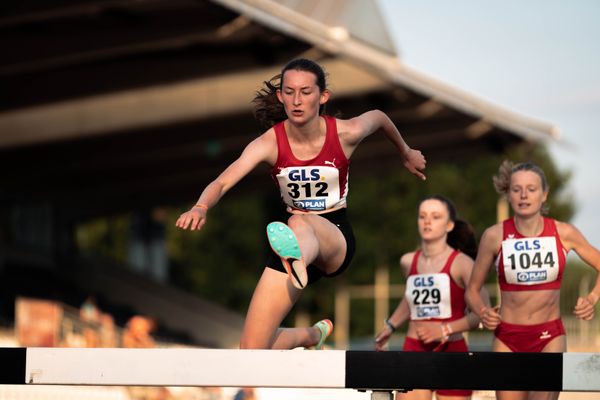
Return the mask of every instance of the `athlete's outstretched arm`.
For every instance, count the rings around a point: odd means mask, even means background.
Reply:
[[[403,165],[413,174],[425,181],[426,177],[422,171],[426,166],[426,160],[419,150],[415,150],[409,147],[392,121],[386,114],[379,110],[371,110],[349,120],[341,122],[344,124],[341,130],[346,133],[342,138],[342,144],[347,155],[351,155],[360,142],[365,138],[377,131],[381,129],[386,136],[398,150],[403,160]]]
[[[227,167],[216,179],[206,186],[195,205],[188,211],[182,214],[176,222],[176,226],[183,229],[200,230],[205,223],[208,209],[216,205],[223,195],[256,167],[260,162],[272,162],[273,155],[277,153],[274,135],[271,129],[264,134],[254,140],[246,146],[239,158]]]
[[[561,223],[557,222],[557,226],[561,240],[567,250],[573,249],[583,261],[600,272],[600,251],[590,244],[580,231],[572,225],[567,223]],[[591,320],[594,316],[594,312],[595,306],[600,297],[600,274],[599,272],[594,286],[588,295],[584,297],[579,297],[573,312],[577,318],[585,320]]]

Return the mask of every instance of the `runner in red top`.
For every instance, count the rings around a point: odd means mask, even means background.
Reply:
[[[409,321],[403,351],[438,352],[468,352],[467,345],[462,333],[477,326],[480,320],[475,313],[465,314],[466,308],[464,297],[465,288],[470,276],[476,249],[476,241],[472,228],[465,222],[458,219],[453,204],[444,196],[432,196],[422,201],[419,207],[418,228],[421,239],[420,249],[402,256],[400,262],[402,270],[407,277],[405,295],[375,339],[375,348],[379,351],[384,350],[391,335],[404,321]],[[473,392],[469,390],[436,390],[437,399],[468,399]],[[432,390],[415,390],[399,395],[398,399],[431,399],[434,394]],[[489,303],[487,293],[482,289],[481,295],[484,302]]]
[[[543,216],[548,193],[548,185],[543,170],[532,163],[513,164],[505,160],[493,181],[498,193],[506,197],[511,206],[514,216],[487,229],[482,237],[470,282],[467,288],[466,299],[471,309],[480,316],[485,327],[494,331],[493,351],[502,352],[566,352],[565,332],[561,319],[559,306],[561,281],[565,265],[565,254],[572,249],[585,262],[600,272],[600,252],[586,241],[583,235],[572,225],[554,220]],[[491,308],[480,300],[478,294],[494,262],[497,269],[501,292],[501,307]],[[574,311],[575,317],[589,321],[594,315],[594,307],[600,296],[600,279],[598,279],[589,294],[578,299]],[[502,400],[531,399],[558,399],[559,392],[497,391],[497,398]]]
[[[215,206],[222,196],[260,163],[265,163],[270,166],[290,215],[287,223],[275,222],[268,224],[266,232],[272,251],[252,297],[247,314],[240,344],[241,348],[268,349],[285,349],[315,346],[319,349],[334,327],[329,320],[323,320],[311,327],[285,329],[278,327],[300,296],[303,288],[323,276],[335,276],[348,267],[354,252],[354,237],[346,213],[348,160],[362,140],[377,131],[383,133],[397,150],[405,167],[417,177],[424,179],[425,160],[421,153],[408,146],[391,120],[382,111],[372,110],[348,120],[320,116],[330,96],[323,69],[312,60],[298,59],[286,64],[280,75],[266,82],[255,98],[255,115],[268,129],[246,147],[238,159],[205,188],[194,207],[181,215],[175,225],[183,229],[201,229],[206,221],[208,210]]]

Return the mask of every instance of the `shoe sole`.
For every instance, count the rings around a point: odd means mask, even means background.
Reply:
[[[286,224],[279,222],[273,222],[268,224],[266,230],[270,245],[273,251],[280,257],[294,287],[302,289],[307,285],[307,277],[306,268],[302,260],[302,256],[299,248],[298,241],[294,233]]]

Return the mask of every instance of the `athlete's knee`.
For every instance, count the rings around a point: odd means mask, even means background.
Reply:
[[[294,214],[288,218],[288,225],[293,231],[297,231],[305,229],[312,229],[305,216]]]

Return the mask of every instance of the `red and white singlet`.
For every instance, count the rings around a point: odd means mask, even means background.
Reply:
[[[503,221],[503,239],[501,248],[496,259],[496,266],[501,290],[510,291],[537,290],[555,290],[560,288],[563,273],[565,267],[566,251],[563,246],[557,231],[555,221],[550,218],[543,217],[544,223],[543,231],[539,236],[531,237],[525,237],[518,232],[513,218]]]
[[[346,157],[340,144],[337,130],[336,119],[328,116],[323,116],[326,123],[326,137],[325,142],[320,152],[315,158],[308,160],[299,160],[293,154],[285,131],[284,122],[280,122],[274,126],[278,150],[277,160],[271,170],[271,175],[278,186],[283,200],[287,207],[288,211],[320,212],[345,207],[348,190],[348,177],[349,161]]]
[[[407,278],[405,294],[410,310],[410,320],[417,320],[444,321],[452,321],[461,318],[465,315],[466,303],[464,299],[465,289],[460,287],[451,277],[450,272],[453,261],[460,252],[456,249],[451,253],[441,271],[437,273],[418,273],[417,269],[418,259],[421,251],[417,250],[413,257],[409,274]]]

